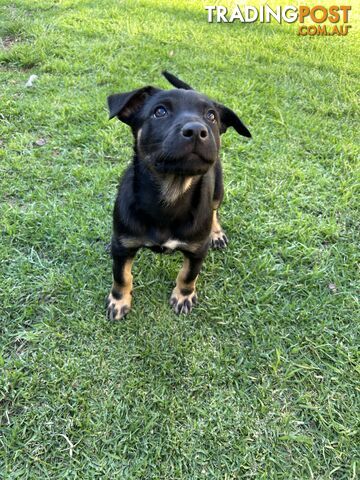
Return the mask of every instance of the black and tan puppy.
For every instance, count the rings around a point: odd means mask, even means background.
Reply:
[[[169,301],[176,313],[189,313],[196,300],[195,282],[209,247],[222,248],[226,246],[227,239],[219,223],[217,211],[223,197],[222,171],[219,158],[220,136],[231,126],[240,134],[250,138],[250,132],[232,110],[196,92],[188,85],[167,72],[162,73],[177,90],[164,90],[148,86],[126,93],[108,96],[110,118],[116,117],[131,127],[135,139],[133,163],[126,170],[120,183],[113,216],[113,235],[111,249],[113,260],[113,285],[107,300],[107,315],[112,320],[121,319],[130,311],[132,296],[132,280],[131,267],[138,248],[146,247],[160,253],[178,250],[184,254],[184,263],[177,277],[176,284]]]

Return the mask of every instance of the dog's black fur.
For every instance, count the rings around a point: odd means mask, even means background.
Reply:
[[[196,92],[188,85],[166,71],[162,73],[178,89],[164,90],[148,86],[127,93],[111,95],[108,99],[110,118],[116,117],[131,127],[135,139],[133,161],[122,177],[114,208],[112,248],[114,282],[107,300],[107,314],[110,319],[120,319],[130,310],[132,291],[131,264],[137,250],[142,247],[148,247],[157,252],[180,250],[184,255],[184,265],[178,276],[170,301],[176,313],[188,313],[196,301],[195,282],[209,247],[222,248],[226,246],[227,239],[218,222],[217,210],[223,199],[222,171],[219,158],[220,136],[231,126],[240,134],[250,138],[250,132],[232,110]]]

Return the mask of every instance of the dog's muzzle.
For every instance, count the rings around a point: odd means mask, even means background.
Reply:
[[[202,142],[206,142],[207,141],[209,136],[207,127],[199,122],[187,122],[182,128],[180,133],[184,137],[190,141],[198,142],[198,141]]]

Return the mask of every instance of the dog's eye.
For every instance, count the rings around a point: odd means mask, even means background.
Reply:
[[[167,110],[162,106],[157,106],[154,112],[154,116],[158,118],[159,118],[163,117],[167,115]]]
[[[216,118],[215,113],[213,110],[209,110],[206,115],[207,119],[212,122],[214,123],[216,122]]]

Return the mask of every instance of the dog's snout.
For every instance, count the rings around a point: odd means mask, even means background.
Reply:
[[[208,131],[205,125],[204,125],[199,122],[188,122],[183,126],[181,130],[181,134],[185,137],[191,139],[201,139],[205,140],[208,136]]]

